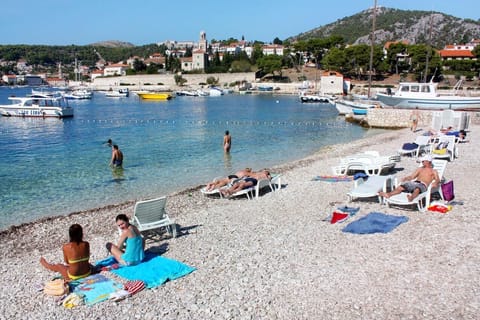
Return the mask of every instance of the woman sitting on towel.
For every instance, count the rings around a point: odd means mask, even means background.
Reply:
[[[93,269],[89,262],[90,252],[89,243],[83,240],[83,232],[82,227],[78,224],[74,224],[70,226],[69,231],[70,242],[63,245],[63,252],[65,264],[50,264],[42,257],[40,260],[41,265],[47,269],[52,271],[59,272],[65,280],[74,280],[86,277],[90,275]]]
[[[130,224],[128,218],[125,214],[121,214],[116,217],[116,223],[121,232],[120,238],[117,245],[115,245],[109,242],[105,245],[107,249],[120,264],[128,266],[140,263],[145,258],[144,250],[145,242],[140,232],[136,226]],[[121,250],[124,246],[125,244],[125,251]]]

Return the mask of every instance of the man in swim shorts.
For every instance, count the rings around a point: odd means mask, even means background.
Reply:
[[[228,196],[233,194],[239,191],[256,185],[258,181],[254,178],[250,177],[244,177],[237,182],[231,187],[225,190],[221,190],[221,192],[224,196]]]
[[[408,200],[411,201],[415,198],[421,193],[426,191],[431,182],[433,187],[438,187],[440,180],[438,173],[435,169],[433,169],[431,155],[427,155],[421,158],[422,166],[415,170],[415,172],[410,175],[405,177],[402,179],[403,183],[393,190],[387,193],[383,192],[379,192],[379,196],[387,198],[402,192],[406,192],[410,193],[407,197]]]
[[[120,150],[118,146],[119,145],[114,145],[112,151],[112,156],[111,160],[110,165],[114,167],[121,167],[123,163],[123,154]]]

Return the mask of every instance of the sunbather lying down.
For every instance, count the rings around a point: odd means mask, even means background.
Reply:
[[[219,190],[224,196],[228,196],[233,194],[241,190],[249,188],[255,186],[258,182],[258,180],[264,180],[266,179],[271,180],[270,172],[266,169],[256,172],[252,172],[248,175],[239,180],[235,181],[231,187],[224,189]]]
[[[212,191],[220,188],[234,182],[234,181],[242,178],[247,176],[252,172],[251,168],[246,168],[243,170],[238,171],[234,174],[220,179],[217,179],[213,181],[208,183],[204,189],[204,191]]]
[[[204,189],[202,189],[202,192],[208,192],[212,191],[217,190],[223,187],[228,186],[228,188],[232,187],[235,184],[243,179],[248,177],[253,178],[257,180],[266,179],[271,179],[270,173],[268,170],[264,169],[256,172],[251,170],[251,168],[247,168],[237,172],[233,175],[212,181],[212,182],[208,183]]]

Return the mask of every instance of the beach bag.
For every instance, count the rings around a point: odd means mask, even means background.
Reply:
[[[129,281],[124,285],[124,289],[130,293],[132,295],[144,289],[145,288],[145,284],[143,281],[139,280],[132,280],[134,281]]]
[[[442,184],[441,187],[442,192],[444,200],[449,201],[453,200],[455,196],[454,195],[454,187],[453,180],[451,180],[447,182]]]
[[[56,296],[61,296],[69,293],[69,288],[67,284],[65,283],[63,279],[57,279],[46,282],[44,286],[44,291],[47,295]]]

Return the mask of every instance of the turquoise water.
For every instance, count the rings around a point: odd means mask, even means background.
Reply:
[[[125,99],[113,99],[96,92],[92,100],[69,102],[75,109],[75,116],[70,119],[44,119],[0,118],[0,195],[0,229],[16,224],[32,221],[45,216],[60,215],[136,199],[159,196],[202,184],[217,176],[224,175],[245,167],[260,169],[302,158],[329,144],[351,141],[372,132],[346,122],[338,116],[334,107],[315,104],[301,104],[295,96],[249,95],[227,95],[220,97],[178,97],[170,101],[148,102],[141,101],[134,95]],[[124,153],[124,170],[113,171],[108,165],[112,151],[104,142],[111,137]],[[22,96],[31,92],[31,88],[0,88],[0,104],[6,104],[8,95]],[[223,154],[222,141],[225,129],[232,134],[232,152],[227,156]]]

